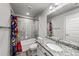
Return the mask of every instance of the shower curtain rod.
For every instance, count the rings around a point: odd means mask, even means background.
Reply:
[[[17,16],[21,18],[24,18],[32,20],[36,20],[38,19],[28,17],[18,14],[14,13],[13,9],[11,8],[9,9],[13,12],[10,13],[15,16]]]
[[[15,14],[14,16],[17,16],[21,18],[24,18],[32,20],[36,20],[38,19],[28,17],[27,15],[27,17],[25,16]]]

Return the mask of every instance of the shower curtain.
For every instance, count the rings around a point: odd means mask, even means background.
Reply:
[[[10,47],[10,52],[11,56],[15,56],[16,54],[16,45],[18,37],[18,24],[17,23],[18,19],[17,21],[17,16],[15,16],[11,15],[11,34]]]

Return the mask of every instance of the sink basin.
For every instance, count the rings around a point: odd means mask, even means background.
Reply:
[[[55,51],[61,52],[62,51],[63,51],[61,47],[57,45],[50,43],[45,44],[51,49]]]

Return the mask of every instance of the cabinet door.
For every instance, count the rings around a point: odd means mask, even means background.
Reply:
[[[37,56],[45,56],[40,49],[37,49]]]
[[[42,49],[42,53],[46,56],[51,56],[50,53],[43,48]]]
[[[38,45],[37,51],[37,55],[40,56],[52,56],[48,53],[49,52],[45,50],[42,46]]]
[[[38,44],[37,52],[37,56],[45,56],[42,51],[42,47],[39,45]]]

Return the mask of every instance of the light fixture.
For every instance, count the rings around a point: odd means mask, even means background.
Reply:
[[[52,3],[49,8],[49,10],[51,10],[55,8],[57,4],[57,2],[55,6],[55,3]]]
[[[63,4],[64,3],[56,3],[54,4],[55,6],[56,7]]]
[[[51,11],[53,8],[52,4],[49,8]]]
[[[32,6],[28,6],[30,5],[27,6],[29,10],[32,10]]]
[[[26,15],[30,15],[29,11],[28,13],[27,11]]]
[[[28,4],[27,6],[27,3],[24,7],[29,10],[32,10],[32,6]]]
[[[60,5],[60,3],[55,3],[55,5]]]
[[[26,12],[27,17],[28,16],[32,15],[30,14],[32,10],[32,6],[28,4],[27,4],[23,7],[27,8],[24,10],[28,10]]]

